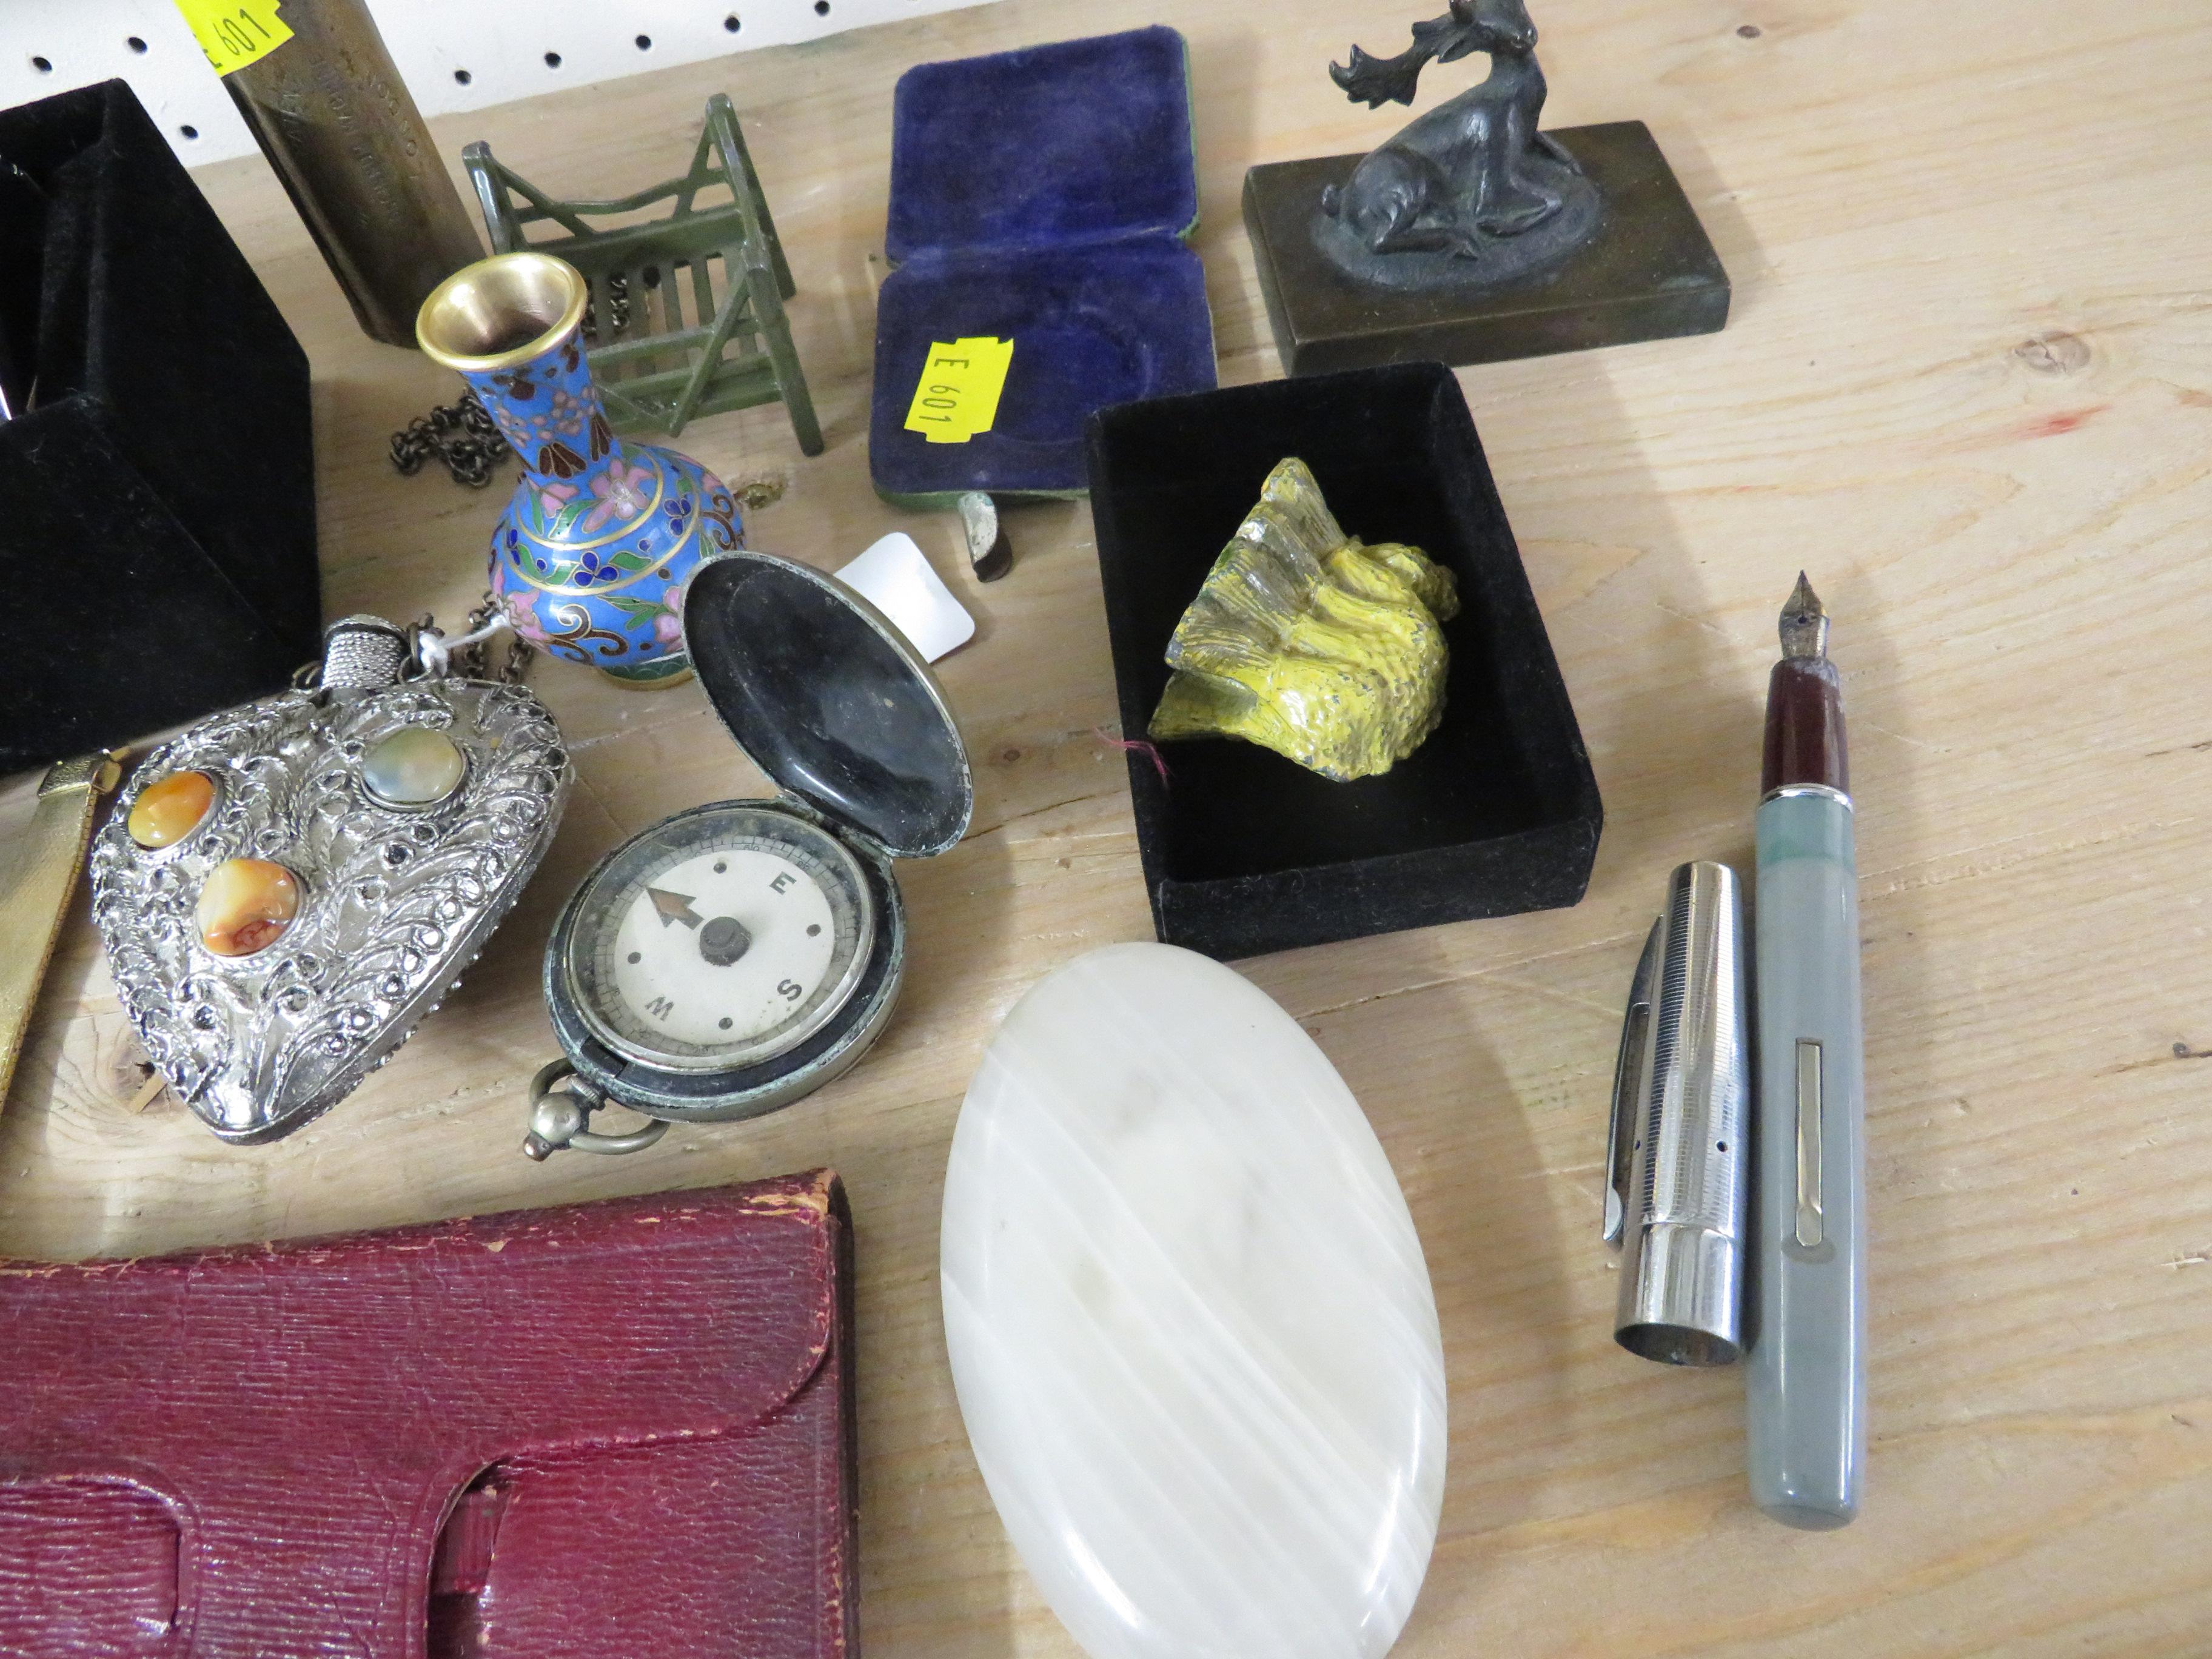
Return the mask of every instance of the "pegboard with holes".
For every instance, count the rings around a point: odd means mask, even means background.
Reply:
[[[471,110],[556,89],[771,45],[814,39],[855,27],[977,3],[981,0],[369,0],[379,29],[414,97],[426,114]],[[187,166],[254,153],[253,139],[171,0],[0,0],[0,108],[116,76],[127,80]]]

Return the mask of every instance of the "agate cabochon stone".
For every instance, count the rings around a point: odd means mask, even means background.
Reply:
[[[173,845],[191,833],[204,819],[215,799],[214,782],[205,773],[190,769],[173,773],[150,784],[139,793],[129,813],[125,830],[137,846],[152,851]]]
[[[1436,1538],[1445,1468],[1445,1377],[1434,1297],[1412,1218],[1380,1145],[1344,1082],[1295,1021],[1233,970],[1174,946],[1130,943],[1090,952],[1040,982],[1012,1009],[985,1054],[957,1121],[946,1176],[940,1261],[947,1345],[960,1406],[982,1475],[1014,1543],[1048,1601],[1092,1659],[1182,1659],[1231,1654],[1279,1659],[1374,1659],[1394,1644],[1414,1603]]]
[[[234,857],[217,865],[208,873],[197,901],[195,916],[204,947],[217,956],[231,957],[252,955],[272,943],[289,928],[299,913],[301,899],[301,882],[289,869],[270,860]]]
[[[371,795],[383,804],[403,807],[424,807],[441,802],[459,788],[466,775],[466,761],[453,739],[441,732],[416,726],[392,732],[369,746],[361,763],[362,776]]]

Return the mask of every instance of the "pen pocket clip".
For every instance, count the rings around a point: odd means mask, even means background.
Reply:
[[[1603,1239],[1617,1252],[1624,1243],[1636,1121],[1648,1088],[1649,1040],[1654,978],[1666,923],[1663,916],[1653,922],[1636,971],[1625,1017],[1614,1077],[1606,1158],[1607,1183],[1604,1200]]]
[[[1822,1045],[1817,1040],[1801,1038],[1796,1043],[1796,1134],[1795,1238],[1802,1248],[1819,1247],[1824,1237],[1822,1145]]]

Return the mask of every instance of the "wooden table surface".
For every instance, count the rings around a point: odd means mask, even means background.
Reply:
[[[1243,964],[1319,1040],[1367,1109],[1411,1200],[1438,1296],[1452,1390],[1443,1530],[1404,1656],[2212,1653],[2212,1027],[2203,875],[2212,773],[2204,527],[2212,517],[2212,21],[2198,0],[2094,7],[2051,0],[1560,0],[1540,8],[1553,125],[1643,118],[1669,155],[1735,283],[1724,334],[1462,372],[1580,717],[1607,808],[1593,884],[1576,909],[1371,939]],[[77,901],[0,1133],[0,1251],[50,1259],[161,1251],[748,1178],[827,1162],[843,1172],[859,1218],[866,1645],[879,1659],[1073,1655],[1011,1551],[968,1450],[943,1353],[934,1253],[947,1139],[979,1048],[1024,988],[1084,949],[1150,935],[1126,786],[1087,510],[1079,502],[1009,514],[1018,568],[989,588],[968,579],[951,519],[891,510],[869,489],[865,441],[893,80],[908,64],[1166,20],[1190,38],[1206,267],[1224,383],[1277,374],[1237,204],[1248,164],[1370,147],[1401,118],[1348,106],[1323,72],[1352,43],[1395,51],[1414,8],[1012,1],[586,88],[434,124],[450,160],[471,137],[560,194],[613,194],[678,170],[710,91],[736,99],[799,278],[792,319],[830,447],[802,460],[777,407],[696,423],[679,446],[733,481],[787,478],[787,496],[752,518],[752,544],[828,567],[906,527],[979,617],[976,640],[939,666],[976,763],[975,827],[958,849],[902,872],[915,924],[904,1005],[875,1054],[848,1079],[757,1125],[676,1131],[641,1157],[521,1158],[525,1081],[553,1049],[537,973],[556,905],[616,840],[685,805],[764,791],[691,688],[638,696],[557,663],[532,670],[573,744],[580,783],[544,870],[459,991],[393,1061],[326,1118],[276,1146],[233,1150],[153,1091]],[[1669,867],[1699,856],[1747,863],[1773,617],[1802,564],[1831,605],[1853,723],[1864,903],[1872,1319],[1869,1508],[1847,1533],[1802,1536],[1763,1520],[1746,1498],[1741,1376],[1650,1366],[1611,1342],[1615,1268],[1597,1240],[1604,1109],[1624,991]],[[483,587],[482,544],[499,496],[390,469],[386,434],[456,385],[422,359],[366,342],[268,170],[255,158],[198,175],[313,358],[326,611],[459,617]]]

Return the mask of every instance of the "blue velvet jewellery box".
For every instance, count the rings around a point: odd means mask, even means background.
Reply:
[[[872,477],[879,494],[901,505],[945,507],[971,489],[1002,497],[1079,495],[1087,489],[1084,423],[1092,410],[1141,398],[1209,389],[1216,384],[1212,325],[1200,261],[1184,244],[1198,219],[1187,46],[1179,32],[1161,26],[912,68],[896,87],[887,257],[893,268],[879,291],[870,447]]]

